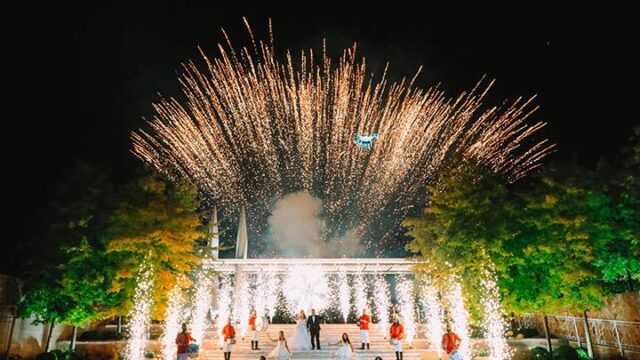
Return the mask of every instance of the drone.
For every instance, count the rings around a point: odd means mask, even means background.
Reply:
[[[368,136],[360,134],[358,131],[355,135],[354,144],[359,147],[360,150],[370,150],[373,146],[375,140],[378,136],[378,135],[377,131]]]

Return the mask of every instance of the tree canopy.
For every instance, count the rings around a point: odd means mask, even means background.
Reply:
[[[521,312],[574,312],[599,308],[608,292],[633,290],[640,279],[640,191],[638,171],[640,146],[636,145],[640,130],[636,130],[636,135],[623,161],[613,165],[601,166],[594,171],[563,163],[551,164],[525,182],[509,185],[498,177],[476,166],[466,163],[453,164],[443,175],[437,185],[427,188],[428,203],[420,216],[407,219],[403,224],[412,240],[407,247],[420,261],[416,269],[419,274],[427,274],[441,284],[446,284],[450,274],[456,274],[462,280],[473,315],[479,316],[480,312],[474,305],[480,304],[483,294],[479,279],[488,266],[496,274],[506,310]]]

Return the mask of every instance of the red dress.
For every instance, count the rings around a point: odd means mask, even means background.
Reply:
[[[251,331],[256,331],[256,326],[255,324],[256,320],[256,316],[250,316],[249,321],[249,326]]]

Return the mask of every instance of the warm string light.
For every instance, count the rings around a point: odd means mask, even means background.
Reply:
[[[457,279],[452,278],[450,282],[449,291],[447,292],[446,299],[449,305],[449,309],[452,331],[456,333],[461,339],[461,344],[459,350],[463,359],[471,359],[470,344],[470,335],[468,323],[469,315],[464,305],[464,300],[462,288]]]
[[[151,295],[153,286],[153,272],[148,261],[144,260],[141,265],[136,280],[136,287],[133,299],[133,306],[129,314],[129,338],[126,345],[125,352],[125,356],[127,360],[141,360],[145,359],[145,350],[149,334],[150,316],[152,301]]]
[[[176,358],[177,347],[175,342],[181,326],[183,299],[180,287],[176,286],[168,293],[168,304],[166,310],[163,332],[160,341],[162,349],[163,360],[171,360]],[[203,339],[196,338],[199,342]]]
[[[396,291],[400,308],[399,311],[405,334],[405,339],[408,345],[411,345],[416,333],[415,322],[414,294],[413,287],[414,286],[413,281],[401,275],[397,280],[396,287]]]
[[[255,47],[235,50],[229,43],[219,46],[219,56],[211,59],[203,54],[204,71],[192,61],[186,64],[180,80],[186,100],[164,99],[154,105],[155,117],[148,123],[149,129],[132,133],[133,153],[149,165],[170,176],[186,177],[218,204],[230,208],[239,208],[240,204],[251,205],[257,218],[268,211],[270,201],[288,192],[302,190],[323,199],[327,213],[327,231],[332,236],[339,235],[341,229],[353,229],[362,235],[366,230],[366,224],[383,223],[390,225],[364,237],[366,241],[378,240],[397,231],[397,226],[426,184],[432,183],[441,168],[455,156],[479,163],[514,180],[539,166],[540,162],[554,147],[546,141],[529,140],[544,124],[528,125],[525,120],[537,109],[529,100],[518,99],[502,108],[481,106],[492,83],[482,84],[454,98],[446,97],[440,88],[421,89],[414,86],[413,81],[389,82],[385,72],[378,78],[371,77],[364,60],[357,61],[356,47],[346,49],[336,62],[325,53],[301,52],[297,59],[290,55],[282,63],[270,44],[254,40]],[[380,133],[371,151],[362,151],[352,143],[357,131],[363,134]],[[363,204],[354,212],[353,204]]]

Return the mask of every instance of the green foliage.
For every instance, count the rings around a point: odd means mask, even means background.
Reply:
[[[403,224],[413,240],[407,247],[420,261],[416,268],[418,275],[429,275],[442,289],[447,286],[450,274],[457,274],[462,281],[466,299],[476,320],[482,312],[477,307],[484,295],[479,279],[487,270],[496,273],[504,305],[507,311],[548,313],[562,311],[578,312],[582,310],[599,308],[608,291],[603,282],[629,281],[630,287],[640,279],[640,250],[639,246],[640,192],[636,167],[607,173],[587,171],[567,164],[551,165],[531,179],[531,183],[508,187],[502,180],[482,169],[468,164],[457,164],[444,173],[438,184],[427,189],[429,202],[420,217],[407,219]]]
[[[59,321],[65,317],[67,309],[70,308],[71,300],[61,292],[59,288],[43,282],[33,286],[21,302],[19,308],[19,315],[24,318],[34,317],[34,324],[42,323],[42,324],[54,321]]]
[[[572,347],[567,345],[563,345],[553,350],[553,359],[556,360],[579,360],[579,356],[577,351]]]
[[[25,296],[20,305],[20,314],[24,317],[34,316],[37,322],[55,321],[76,326],[82,326],[93,320],[101,318],[105,308],[112,306],[116,299],[108,291],[108,261],[97,239],[104,226],[103,220],[110,209],[113,189],[103,173],[80,163],[76,169],[59,187],[55,197],[42,212],[44,225],[35,240],[27,243],[25,247],[30,252],[29,271],[25,273]]]
[[[89,360],[91,359],[88,354],[82,351],[61,350],[57,349],[46,353],[42,353],[37,356],[36,360]]]
[[[624,284],[624,286],[617,287],[622,290],[631,291],[635,290],[640,280],[640,127],[636,127],[635,136],[631,138],[630,145],[625,152],[625,157],[622,162],[621,166],[600,166],[606,180],[601,182],[601,189],[607,200],[603,207],[607,210],[600,215],[606,222],[602,229],[602,238],[598,245],[598,256],[595,263],[602,273],[604,281],[613,285]]]
[[[169,289],[177,281],[185,287],[189,286],[188,275],[197,259],[194,253],[194,240],[203,234],[198,230],[199,220],[196,211],[198,204],[195,190],[190,186],[168,184],[153,177],[144,177],[116,192],[104,174],[82,164],[60,187],[56,196],[41,213],[43,223],[33,241],[28,242],[23,249],[31,255],[28,264],[30,271],[25,274],[25,295],[20,305],[20,314],[24,317],[34,316],[36,323],[53,321],[76,326],[83,326],[90,322],[126,312],[134,285],[134,276],[140,260],[146,255],[152,254],[157,284],[154,295],[161,309]]]
[[[549,353],[546,348],[540,347],[536,347],[531,350],[531,360],[551,360],[551,357]]]
[[[509,256],[500,260],[505,266],[506,271],[500,275],[505,306],[511,310],[521,312],[542,312],[547,313],[565,310],[577,312],[583,309],[600,308],[604,293],[602,287],[598,285],[599,275],[593,264],[600,229],[597,214],[602,203],[600,195],[592,192],[584,180],[592,178],[592,174],[565,165],[552,166],[538,176],[539,181],[535,187],[514,194],[522,204],[516,219],[520,233],[509,245]]]
[[[586,348],[582,347],[578,347],[575,349],[579,359],[582,360],[593,360],[593,358],[588,355],[588,351]]]

